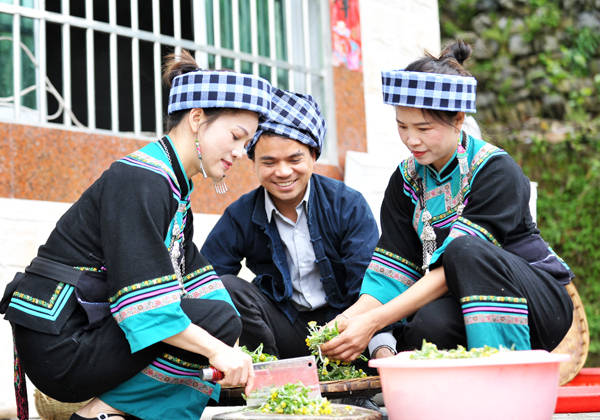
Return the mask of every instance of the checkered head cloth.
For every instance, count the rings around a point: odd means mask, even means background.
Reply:
[[[321,113],[319,106],[312,96],[283,90],[273,87],[272,107],[270,118],[260,123],[255,135],[246,147],[249,157],[253,156],[254,148],[261,135],[265,132],[273,133],[280,136],[296,140],[315,149],[317,159],[320,154],[326,131],[326,125]]]
[[[224,71],[209,71],[199,70],[179,75],[173,79],[169,97],[168,113],[171,114],[176,111],[195,108],[231,108],[242,109],[256,112],[265,118],[269,115],[271,104],[271,86],[269,82],[257,76],[246,74]]]
[[[397,70],[382,72],[382,83],[384,104],[449,111],[459,111],[470,113],[476,113],[476,88],[477,82],[475,78],[465,76]]]

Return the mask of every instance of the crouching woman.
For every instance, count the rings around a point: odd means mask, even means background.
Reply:
[[[193,189],[192,177],[200,173],[216,183],[216,189],[222,192],[225,173],[243,152],[244,143],[252,138],[260,119],[270,112],[271,88],[268,82],[257,77],[230,72],[201,71],[188,53],[168,60],[164,76],[170,87],[166,136],[115,162],[93,183],[61,218],[32,263],[7,286],[1,308],[12,325],[15,340],[17,371],[21,373],[17,391],[20,418],[26,418],[23,386],[24,372],[40,391],[65,403],[93,399],[70,419],[199,419],[210,397],[218,400],[220,385],[201,379],[201,368],[209,364],[225,373],[219,384],[239,385],[253,382],[251,358],[233,346],[241,332],[241,323],[230,297],[212,267],[194,245],[190,195]]]
[[[443,348],[493,346],[519,349],[554,349],[560,342],[572,323],[572,302],[564,286],[573,276],[570,270],[541,237],[529,211],[530,183],[514,160],[503,150],[466,133],[463,129],[465,113],[474,112],[476,79],[461,66],[472,50],[466,43],[458,42],[448,47],[439,58],[427,56],[412,63],[405,70],[382,72],[384,102],[394,106],[399,137],[413,155],[402,162],[390,178],[381,209],[381,236],[363,280],[360,299],[337,319],[342,334],[321,347],[322,351],[335,359],[353,360],[369,345],[372,357],[388,356],[398,351],[420,348],[423,338]],[[375,334],[385,328],[385,333]]]

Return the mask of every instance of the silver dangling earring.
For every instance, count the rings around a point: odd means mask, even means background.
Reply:
[[[227,192],[228,190],[228,188],[225,182],[225,175],[223,175],[223,178],[219,181],[214,183],[214,187],[217,194],[223,194]]]
[[[222,179],[216,182],[214,182],[214,187],[217,194],[223,194],[227,192],[228,188],[224,180],[225,176],[224,174]],[[195,139],[195,144],[197,152],[198,158],[200,161],[200,167],[202,174],[204,178],[207,178],[207,175],[205,169],[204,170],[202,159],[202,155],[199,143],[197,139]]]
[[[207,178],[207,175],[203,166],[202,158],[202,154],[201,152],[199,143],[197,139],[195,139],[195,144],[197,152],[198,158],[200,161],[200,167],[202,174],[204,178]]]

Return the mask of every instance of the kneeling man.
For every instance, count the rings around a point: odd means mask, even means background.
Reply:
[[[247,147],[248,155],[253,161],[260,187],[242,196],[228,207],[209,235],[201,251],[221,277],[242,317],[243,328],[239,343],[253,349],[263,342],[265,352],[283,358],[295,357],[309,354],[305,341],[307,334],[307,322],[313,320],[320,324],[330,321],[357,300],[363,276],[378,238],[377,226],[369,206],[362,195],[339,181],[312,173],[315,163],[320,154],[326,128],[318,106],[311,96],[274,89],[272,118],[260,124],[255,136]],[[246,266],[256,275],[252,283],[237,277],[244,259]]]

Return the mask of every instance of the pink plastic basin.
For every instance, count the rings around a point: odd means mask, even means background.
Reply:
[[[554,354],[541,350],[501,352],[488,357],[463,359],[410,360],[410,352],[403,352],[393,357],[369,360],[369,366],[378,368],[381,380],[383,396],[390,420],[425,420],[429,419],[464,420],[468,419],[503,420],[551,420],[556,403],[559,377],[559,363],[568,360],[571,356],[563,354]]]

